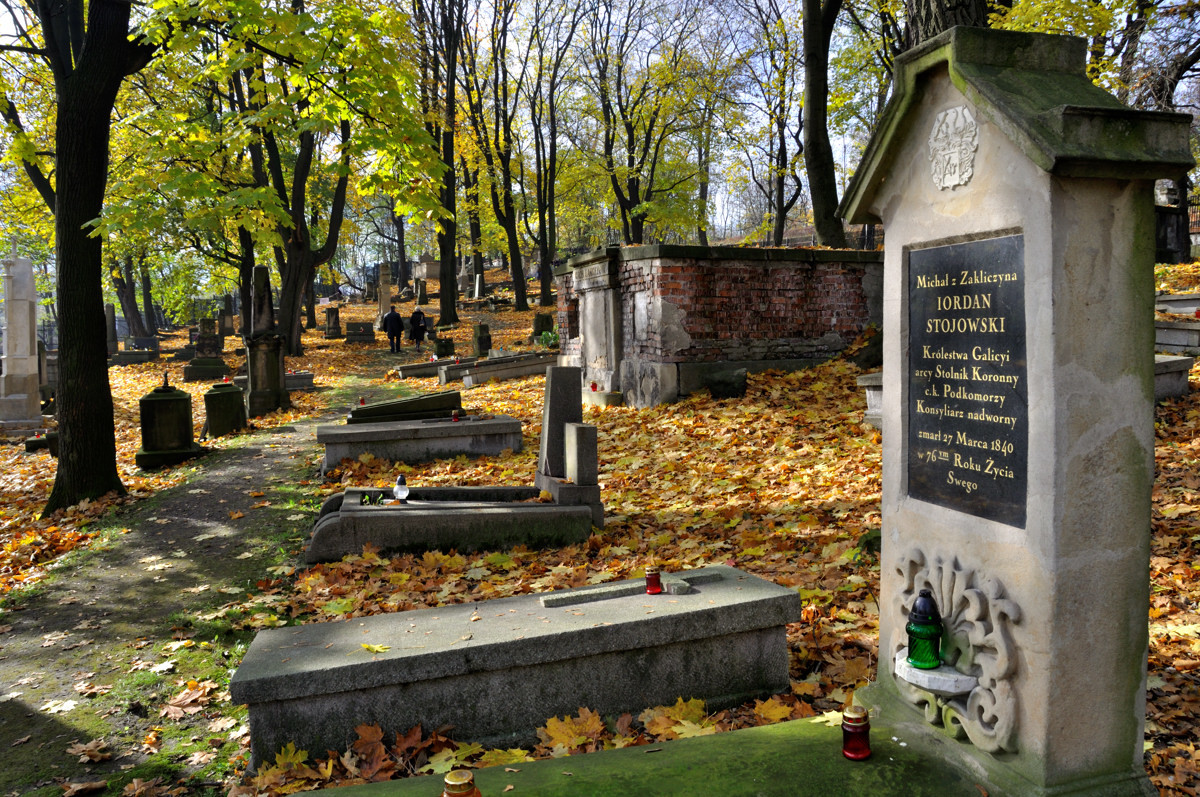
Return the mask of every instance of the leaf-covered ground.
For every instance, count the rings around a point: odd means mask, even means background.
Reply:
[[[304,568],[292,554],[260,576],[257,587],[189,618],[185,626],[228,629],[230,635],[283,624],[323,621],[637,577],[652,562],[670,571],[724,562],[798,589],[805,602],[804,622],[790,626],[791,692],[714,715],[695,702],[648,708],[636,716],[601,718],[584,705],[571,717],[548,718],[533,750],[486,750],[415,729],[361,727],[358,742],[331,758],[289,748],[253,776],[244,774],[245,754],[222,749],[221,777],[232,794],[284,793],[337,783],[361,782],[459,766],[511,765],[532,756],[561,755],[819,715],[838,709],[875,671],[878,568],[870,543],[879,524],[879,435],[860,423],[864,406],[854,367],[839,360],[802,373],[753,375],[745,400],[714,401],[705,394],[655,409],[586,409],[585,421],[598,425],[606,527],[585,544],[558,549],[384,557],[370,550],[336,563]],[[1146,733],[1148,773],[1163,794],[1195,794],[1200,787],[1195,725],[1200,707],[1200,654],[1196,546],[1200,544],[1196,428],[1200,420],[1200,392],[1157,408],[1157,479],[1154,493],[1150,673]],[[486,385],[463,394],[465,405],[518,416],[526,429],[524,452],[475,460],[458,459],[410,467],[368,458],[343,464],[325,486],[315,479],[304,486],[314,500],[350,485],[389,486],[402,471],[411,485],[531,483],[541,422],[542,378]],[[41,522],[34,518],[53,475],[51,459],[4,449],[2,494],[3,590],[40,578],[54,555],[88,540],[87,520],[104,509],[104,501]],[[229,705],[222,677],[186,677],[158,696],[146,745],[161,748],[172,723],[205,722],[244,744],[244,709]],[[183,478],[179,469],[152,478],[134,471],[136,399],[160,382],[163,364],[111,371],[120,410],[122,472],[136,499]],[[312,336],[304,363],[323,385],[340,386],[351,376],[382,391],[396,387],[378,368],[366,373],[367,350]],[[469,320],[489,322],[496,345],[514,347],[531,326],[532,313],[469,314]],[[131,781],[122,790],[129,795],[202,790],[194,780]],[[180,632],[181,639],[146,640],[161,657],[145,656],[146,669],[182,653],[193,633]],[[105,739],[78,739],[69,756],[103,755]],[[319,393],[298,410],[264,423],[284,425],[323,402]],[[468,322],[451,332],[461,352],[470,350]],[[198,757],[190,770],[212,773],[212,754],[188,753]],[[345,308],[342,321],[370,314],[369,307]],[[439,390],[434,380],[407,380],[406,387]],[[106,685],[82,679],[81,699]],[[66,793],[83,793],[84,787],[64,785]],[[0,612],[0,646],[6,619]]]

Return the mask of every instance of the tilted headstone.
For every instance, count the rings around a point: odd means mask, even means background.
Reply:
[[[6,325],[4,332],[3,368],[0,374],[0,421],[24,422],[41,421],[36,330],[36,296],[31,259],[16,256],[15,251],[4,263],[3,281]]]
[[[1153,482],[1153,183],[1190,168],[1187,115],[1136,112],[1125,107],[1086,78],[1084,39],[956,27],[896,59],[896,93],[845,195],[843,213],[853,223],[880,221],[885,225],[882,541],[878,680],[854,698],[879,710],[877,729],[973,774],[990,794],[1150,794],[1143,763],[1151,486]],[[907,623],[920,590],[929,589],[942,617],[941,666],[926,671],[907,662]]]

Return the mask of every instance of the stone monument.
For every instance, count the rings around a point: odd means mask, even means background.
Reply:
[[[1086,78],[1084,39],[956,27],[897,58],[896,92],[846,193],[841,212],[851,223],[881,222],[885,225],[882,546],[878,680],[855,699],[880,710],[875,727],[969,773],[991,794],[1153,795],[1143,769],[1150,507],[1153,472],[1153,183],[1190,167],[1187,115],[1130,111]],[[908,662],[906,627],[921,590],[929,590],[941,614],[942,644],[925,671]]]
[[[36,328],[36,297],[31,259],[16,256],[15,250],[4,262],[3,282],[6,325],[4,337],[3,367],[0,376],[0,430],[19,432],[22,437],[42,426],[40,402]]]
[[[277,332],[271,296],[269,272],[266,266],[254,266],[251,298],[251,333],[245,337],[247,353],[247,383],[246,404],[248,417],[258,417],[277,409],[285,409],[291,406],[286,384],[284,357],[284,337]]]
[[[374,325],[374,329],[382,331],[383,318],[389,312],[391,301],[392,290],[390,280],[390,265],[385,262],[379,265],[379,277],[377,294],[378,310]]]
[[[324,308],[325,316],[325,324],[324,335],[325,339],[335,339],[344,337],[340,321],[340,312],[339,305],[335,304],[330,304]]]
[[[222,339],[218,333],[218,322],[210,317],[198,321],[199,331],[194,348],[193,357],[183,370],[183,378],[185,382],[212,380],[219,380],[229,374],[229,369],[222,357]]]

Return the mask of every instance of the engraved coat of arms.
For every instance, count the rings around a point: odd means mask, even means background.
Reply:
[[[944,189],[967,184],[973,175],[973,164],[978,141],[978,130],[976,122],[966,106],[958,106],[941,111],[936,117],[928,141],[932,180],[939,189]]]

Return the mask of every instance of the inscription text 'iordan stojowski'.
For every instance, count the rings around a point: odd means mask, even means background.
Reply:
[[[1028,434],[1025,334],[1023,237],[1015,235],[909,251],[908,308],[909,332],[907,387],[907,494],[912,497],[1018,527],[1024,527],[1027,480]]]

